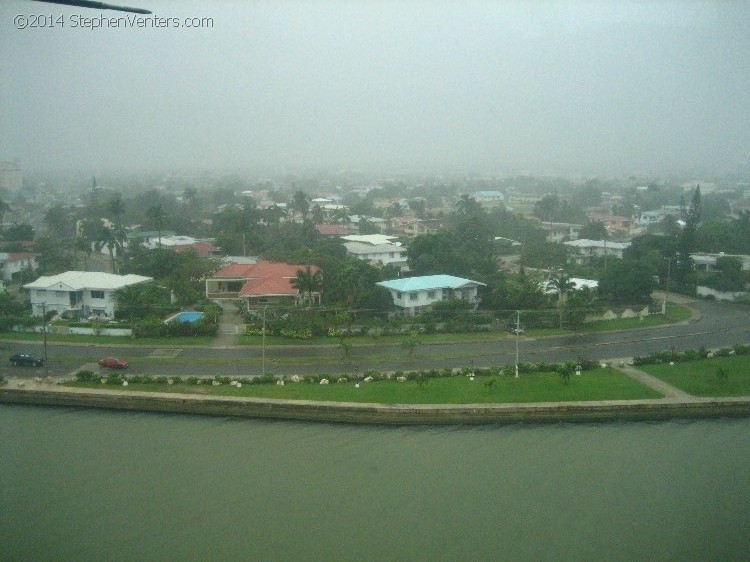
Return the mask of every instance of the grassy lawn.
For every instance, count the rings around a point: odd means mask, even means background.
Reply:
[[[401,383],[394,380],[379,381],[367,383],[362,381],[357,389],[353,382],[322,385],[315,383],[288,383],[283,386],[272,384],[244,384],[241,389],[230,385],[213,386],[207,385],[152,385],[130,384],[127,389],[132,390],[283,399],[391,404],[441,404],[508,403],[609,400],[620,400],[662,397],[659,393],[610,368],[586,371],[580,376],[572,376],[567,384],[554,373],[526,374],[517,379],[510,376],[492,377],[477,377],[472,382],[467,376],[460,376],[432,379],[420,388],[415,381]],[[67,383],[71,386],[101,388],[101,384]],[[484,384],[494,378],[496,382],[493,389]]]
[[[102,335],[98,336],[71,334],[58,334],[50,333],[47,337],[47,342],[66,342],[82,344],[105,345],[120,344],[141,345],[148,346],[152,345],[169,346],[210,345],[214,338],[203,336],[171,337],[167,338],[141,338],[133,339],[129,337],[109,336]],[[17,332],[4,332],[0,340],[9,340],[39,342],[43,342],[43,334],[39,333]]]
[[[692,395],[709,397],[724,396],[750,396],[750,355],[723,357],[686,362],[678,362],[671,366],[667,364],[647,365],[638,368]],[[723,381],[716,373],[721,367],[728,375]]]

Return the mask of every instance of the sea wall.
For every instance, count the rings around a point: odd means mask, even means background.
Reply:
[[[407,405],[391,405],[298,401],[123,391],[104,391],[89,389],[58,388],[0,388],[0,403],[51,406],[80,407],[155,412],[242,417],[264,419],[395,425],[486,424],[612,421],[621,420],[660,420],[680,418],[750,417],[750,399],[746,397],[689,401],[653,400],[582,402],[531,404]]]

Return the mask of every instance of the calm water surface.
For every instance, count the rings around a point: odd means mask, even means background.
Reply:
[[[0,560],[611,560],[748,560],[750,556],[750,420],[464,428],[379,428],[64,409],[0,406]]]

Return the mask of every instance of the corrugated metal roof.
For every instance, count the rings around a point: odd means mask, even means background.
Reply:
[[[401,292],[408,292],[430,290],[444,288],[456,289],[464,287],[468,285],[479,285],[484,286],[484,284],[476,281],[447,275],[434,275],[430,276],[423,276],[392,280],[375,283],[383,287]]]
[[[34,281],[23,286],[26,289],[47,289],[59,284],[65,285],[74,290],[91,289],[106,289],[115,290],[127,286],[143,282],[152,280],[152,278],[133,274],[123,275],[119,275],[101,272],[91,272],[69,271],[64,273],[52,276],[43,276]]]

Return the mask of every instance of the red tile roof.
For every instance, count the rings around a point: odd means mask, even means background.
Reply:
[[[179,245],[175,245],[170,248],[176,252],[180,252],[192,249],[194,249],[199,257],[209,257],[218,251],[217,247],[209,243],[205,242],[197,242],[193,244]]]
[[[213,275],[213,278],[237,278],[246,279],[245,283],[240,291],[239,296],[265,296],[286,295],[293,296],[298,294],[298,290],[291,285],[291,281],[297,277],[297,272],[301,270],[305,271],[308,266],[282,263],[274,263],[266,261],[261,261],[255,264],[231,264],[223,268]],[[313,273],[318,271],[317,266],[309,266]]]
[[[318,232],[323,235],[330,236],[341,236],[349,234],[349,231],[347,227],[341,225],[327,224],[317,224],[315,227]]]

